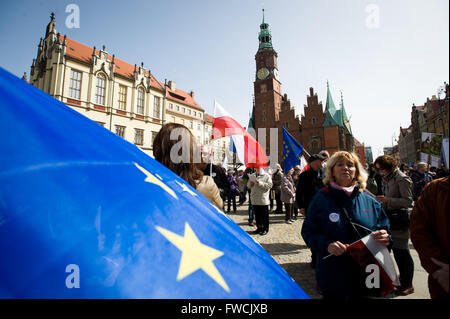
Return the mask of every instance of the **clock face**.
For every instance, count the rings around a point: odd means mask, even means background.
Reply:
[[[274,76],[276,80],[279,80],[279,74],[277,69],[274,69],[273,72]]]
[[[257,75],[258,79],[262,80],[266,78],[269,74],[269,70],[267,68],[263,67],[264,68],[259,69],[257,73]]]

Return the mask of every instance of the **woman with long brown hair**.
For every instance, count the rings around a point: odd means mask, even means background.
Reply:
[[[219,208],[223,209],[223,203],[218,189],[213,179],[209,176],[205,176],[202,171],[197,167],[200,160],[200,150],[195,141],[194,137],[188,128],[181,124],[173,123],[168,123],[163,126],[156,136],[153,143],[153,152],[155,159],[171,170],[182,178]]]

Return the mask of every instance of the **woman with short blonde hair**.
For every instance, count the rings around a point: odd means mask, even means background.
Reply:
[[[371,293],[365,285],[366,273],[352,257],[346,253],[347,247],[365,235],[361,230],[370,231],[375,241],[384,246],[389,246],[393,243],[390,234],[390,227],[388,219],[379,202],[363,191],[366,185],[367,175],[356,155],[352,153],[341,151],[333,154],[327,163],[327,176],[323,181],[326,186],[315,194],[307,210],[305,219],[302,228],[301,234],[306,243],[317,255],[315,267],[316,271],[316,280],[322,291],[324,299],[343,298],[361,298]]]
[[[336,182],[335,177],[333,174],[333,170],[335,166],[339,161],[346,160],[353,162],[356,169],[355,177],[352,181],[352,185],[359,183],[360,186],[359,191],[362,192],[366,188],[366,184],[368,176],[367,172],[365,171],[360,162],[358,157],[354,153],[350,153],[345,151],[341,151],[333,154],[333,155],[327,162],[327,173],[325,178],[323,181],[324,185],[328,185],[332,182]]]

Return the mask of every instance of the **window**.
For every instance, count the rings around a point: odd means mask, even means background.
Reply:
[[[81,77],[81,72],[73,70],[71,70],[70,73],[69,95],[72,98],[80,100]]]
[[[188,109],[188,115],[191,115],[191,111],[192,110]]]
[[[125,126],[122,126],[116,125],[116,134],[123,138],[125,138]]]
[[[142,129],[135,129],[135,136],[134,143],[137,145],[143,145],[144,130]]]
[[[260,89],[260,93],[264,93],[267,92],[267,85],[265,84],[261,84]]]
[[[316,118],[312,118],[312,124],[315,125],[316,123]]]
[[[139,114],[143,115],[144,111],[144,90],[141,88],[138,89],[137,104],[136,113]]]
[[[175,108],[176,111],[179,111],[180,109],[178,105],[176,105]]]
[[[119,109],[122,110],[126,110],[127,91],[127,87],[123,85],[119,85]]]
[[[173,109],[173,104],[171,103],[169,103],[169,109]]]
[[[153,143],[155,138],[158,133],[159,132],[152,131],[152,135],[151,142],[152,140],[152,145],[153,147]]]
[[[189,128],[192,129],[193,129],[193,121],[190,121]]]
[[[196,111],[193,111],[193,116],[197,116],[196,113]]]
[[[96,93],[95,98],[96,96],[96,104],[104,105],[105,103],[105,94],[106,80],[104,75],[102,74],[98,74],[97,78]]]
[[[172,116],[172,123],[176,123],[176,120],[174,116]]]
[[[153,117],[158,118],[160,117],[160,98],[155,96],[154,100]]]
[[[201,125],[199,122],[197,125],[197,130],[201,131],[199,130],[201,130]]]
[[[185,113],[186,111],[187,110],[183,107],[182,109],[182,113]]]

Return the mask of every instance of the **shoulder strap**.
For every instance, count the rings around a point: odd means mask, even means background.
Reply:
[[[365,236],[362,236],[355,226],[354,223],[352,223],[346,208],[341,205],[329,194],[329,190],[326,192],[336,204],[338,207],[344,219],[350,226],[355,236],[359,239],[363,238]]]
[[[352,223],[347,211],[343,206],[338,205],[339,208],[347,223],[351,226],[352,230],[357,237],[359,239],[363,238],[363,237],[357,229],[354,224],[355,223]]]

